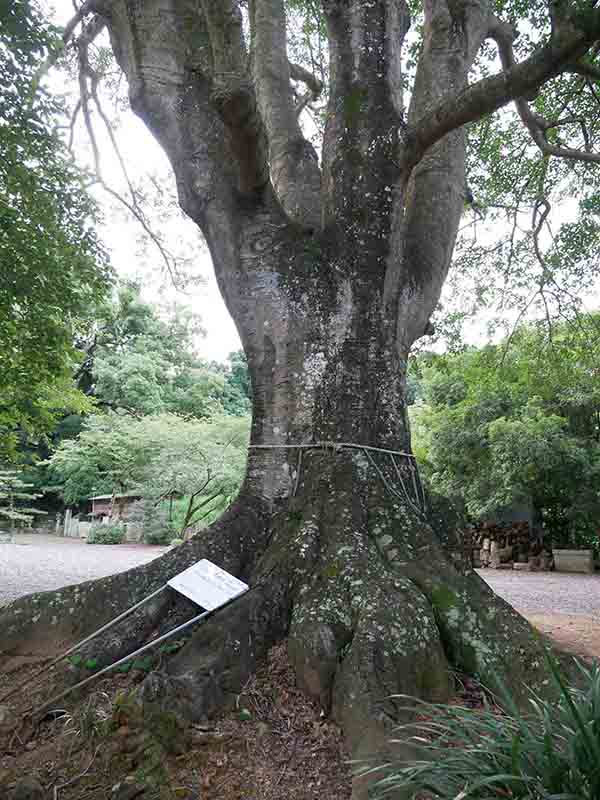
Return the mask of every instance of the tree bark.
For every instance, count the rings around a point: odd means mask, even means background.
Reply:
[[[411,452],[406,409],[406,365],[410,347],[425,331],[448,270],[464,202],[465,134],[456,125],[435,136],[435,109],[453,96],[471,98],[466,79],[492,22],[489,2],[425,1],[424,39],[409,110],[404,112],[399,51],[411,20],[404,0],[323,0],[329,35],[331,82],[321,170],[294,117],[285,52],[284,4],[279,0],[252,0],[249,6],[251,45],[247,53],[240,10],[234,0],[147,0],[143,3],[100,0],[93,5],[105,20],[115,54],[129,81],[131,104],[167,152],[175,174],[182,208],[197,222],[208,242],[221,292],[238,328],[248,360],[253,392],[253,419],[247,475],[237,502],[216,525],[152,564],[107,579],[21,600],[0,612],[3,653],[32,648],[42,637],[74,639],[103,623],[203,556],[250,583],[252,591],[200,629],[163,674],[149,677],[144,693],[197,718],[218,709],[235,693],[271,644],[286,636],[299,683],[343,725],[354,758],[383,753],[391,726],[401,718],[398,692],[443,702],[452,692],[450,668],[478,674],[489,684],[498,677],[519,691],[524,680],[538,689],[543,679],[541,649],[526,622],[471,572],[463,574],[447,558],[428,524],[412,458],[382,451]],[[162,598],[103,643],[102,657],[108,662],[142,641],[172,608],[172,598]],[[419,156],[413,133],[425,119],[427,146]],[[355,447],[295,447],[315,443],[341,443]]]

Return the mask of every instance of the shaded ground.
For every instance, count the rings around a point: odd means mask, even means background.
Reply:
[[[123,571],[151,560],[165,551],[165,547],[132,544],[122,545],[87,545],[85,541],[40,534],[17,534],[14,544],[0,544],[0,606],[18,597],[35,592],[54,589]]]
[[[272,649],[266,662],[244,688],[233,709],[216,720],[183,731],[157,716],[142,719],[130,693],[145,675],[141,670],[99,681],[94,692],[78,702],[68,699],[66,712],[56,720],[45,719],[37,728],[19,730],[19,736],[4,735],[0,725],[0,797],[25,775],[39,780],[47,797],[57,800],[175,800],[282,800],[348,800],[351,793],[351,774],[339,729],[322,715],[319,708],[296,689],[284,644]],[[4,665],[3,690],[35,665],[14,661]],[[19,712],[32,701],[38,705],[42,697],[18,697],[10,701]]]

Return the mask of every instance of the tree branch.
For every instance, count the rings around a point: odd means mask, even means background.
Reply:
[[[66,25],[63,33],[61,45],[57,48],[46,58],[33,78],[30,96],[30,105],[32,104],[41,82],[48,72],[53,67],[64,50],[65,45],[71,40],[78,25],[90,14],[94,13],[96,8],[97,0],[86,0]],[[93,41],[105,27],[105,21],[100,17],[96,16],[87,24],[85,35],[89,42]]]
[[[565,72],[569,72],[583,76],[592,80],[600,82],[600,67],[586,62],[580,61],[569,65],[566,67]]]
[[[212,76],[213,86],[211,98],[231,134],[232,145],[240,167],[240,191],[251,192],[261,188],[269,181],[267,154],[267,143],[264,128],[257,107],[255,91],[247,69],[248,58],[244,41],[241,15],[237,0],[201,0],[212,52],[213,62]]]
[[[217,270],[224,264],[237,264],[238,254],[236,215],[239,188],[242,183],[241,172],[228,131],[211,98],[213,60],[206,19],[198,0],[182,0],[177,5],[177,13],[161,13],[159,3],[131,3],[126,0],[111,0],[110,5],[102,10],[110,30],[113,52],[128,81],[131,106],[156,137],[169,159],[176,175],[180,206],[200,227],[207,241]]]
[[[323,83],[314,75],[300,65],[289,62],[290,73],[291,79],[305,84],[308,91],[299,100],[295,107],[295,111],[297,120],[306,107],[312,102],[316,101],[323,89]]]
[[[292,62],[288,62],[289,66],[290,74],[291,79],[304,83],[317,98],[322,91],[323,87],[322,81],[302,66]]]
[[[214,509],[209,509],[198,519],[192,521],[195,514],[214,500],[223,494],[222,490],[219,489],[207,498],[201,502],[196,505],[190,512],[189,517],[186,514],[186,525],[194,524],[194,522],[197,522],[206,517]]]
[[[79,68],[78,72],[80,99],[77,107],[81,109],[93,155],[94,169],[99,183],[105,191],[122,205],[139,223],[156,248],[174,285],[178,286],[179,282],[172,256],[167,251],[160,237],[153,228],[139,204],[111,125],[102,107],[98,94],[97,88],[100,77],[92,68],[89,62],[88,49],[90,44],[104,26],[100,27],[95,25],[91,36],[88,25],[76,42]],[[105,182],[101,165],[100,152],[91,116],[90,99],[92,100],[105,127],[128,188],[129,200]]]
[[[277,197],[288,217],[303,228],[316,229],[321,228],[321,178],[317,157],[313,147],[302,135],[292,97],[290,82],[291,77],[287,51],[285,10],[283,0],[251,0],[250,17],[253,42],[252,62],[259,110],[267,132],[271,180]]]
[[[555,145],[550,143],[547,138],[547,132],[561,125],[572,123],[577,123],[581,126],[584,139],[588,143],[589,137],[585,120],[573,117],[555,120],[548,120],[532,111],[526,99],[521,96],[514,99],[519,116],[529,131],[534,142],[544,154],[572,160],[600,163],[600,154]],[[498,46],[503,69],[507,72],[516,66],[512,45],[515,33],[510,33],[506,27],[497,26],[492,29],[491,34]]]
[[[558,75],[569,70],[569,66],[577,62],[600,37],[600,13],[593,21],[589,21],[586,30],[569,30],[558,34],[524,61],[503,69],[500,73],[472,84],[453,97],[444,100],[435,108],[413,122],[406,132],[401,168],[408,174],[429,148],[451,131],[497,110],[508,103],[519,98],[535,96],[542,85]],[[489,32],[493,39],[499,34],[496,29]],[[588,157],[583,160],[596,160]]]
[[[481,0],[424,0],[423,44],[419,57],[407,118],[408,125],[400,133],[398,190],[391,250],[401,256],[388,261],[385,290],[386,300],[398,320],[397,337],[403,352],[427,330],[429,319],[438,301],[449,267],[464,207],[466,178],[465,174],[466,132],[451,125],[443,132],[435,130],[444,119],[439,113],[440,98],[455,98],[466,92],[469,72],[487,34],[489,23],[489,3]],[[447,103],[449,115],[456,111],[454,101]],[[434,235],[430,226],[433,219],[439,220]],[[427,143],[421,137],[433,134]],[[409,285],[410,293],[400,288]]]
[[[64,29],[62,38],[64,44],[68,43],[72,37],[77,26],[84,20],[86,16],[95,12],[97,4],[97,0],[86,0],[67,23]]]
[[[74,140],[75,126],[79,113],[81,110],[81,99],[79,99],[76,104],[71,116],[69,123],[69,138],[67,146],[69,151],[73,154],[73,144]]]

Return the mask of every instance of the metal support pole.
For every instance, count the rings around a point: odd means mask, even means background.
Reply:
[[[30,685],[39,677],[48,671],[58,663],[66,658],[81,647],[128,616],[144,604],[167,588],[167,583],[155,591],[85,638],[71,647],[53,660],[32,676],[22,683],[19,684],[4,695],[0,697],[0,702],[3,702],[17,692]]]
[[[50,708],[50,706],[62,699],[73,691],[86,685],[92,681],[152,648],[174,635],[184,630],[192,625],[221,610],[245,594],[248,590],[242,594],[238,595],[227,603],[215,609],[203,612],[152,641],[114,663],[107,666],[57,695],[53,697],[37,709],[34,713],[37,714]]]
[[[417,482],[415,476],[415,472],[414,467],[411,461],[409,459],[408,464],[410,473],[414,492],[415,503],[420,507],[421,505],[421,500],[417,485]]]

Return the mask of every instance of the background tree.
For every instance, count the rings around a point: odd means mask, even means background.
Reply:
[[[16,524],[30,524],[34,519],[36,515],[42,515],[46,512],[31,506],[31,501],[38,499],[41,495],[32,491],[32,484],[26,482],[17,470],[4,468],[0,468],[0,523],[7,522],[12,533]]]
[[[73,339],[83,330],[92,308],[107,293],[110,275],[106,257],[94,231],[95,207],[84,189],[82,174],[73,166],[64,146],[52,129],[60,119],[59,104],[43,91],[34,92],[33,80],[46,58],[57,51],[60,41],[56,31],[44,22],[36,3],[18,0],[0,8],[2,43],[0,50],[0,82],[4,88],[0,100],[0,431],[0,449],[14,457],[20,431],[35,437],[48,432],[64,410],[87,411],[91,405],[72,387],[71,372],[78,360]]]
[[[107,27],[113,52],[128,80],[131,104],[164,148],[175,173],[181,205],[205,235],[223,296],[240,332],[253,389],[253,419],[247,473],[240,495],[225,515],[188,546],[125,576],[91,584],[78,594],[80,610],[63,621],[63,636],[88,630],[160,585],[176,570],[204,555],[251,583],[254,590],[200,630],[170,664],[171,675],[153,676],[145,686],[152,697],[193,716],[203,716],[226,700],[273,642],[286,635],[299,683],[342,723],[354,757],[383,748],[389,724],[401,714],[392,697],[397,691],[442,700],[451,690],[449,666],[519,685],[523,677],[537,687],[543,682],[542,658],[528,625],[473,574],[462,575],[448,561],[419,507],[420,492],[410,454],[406,407],[406,365],[411,345],[426,332],[449,268],[466,197],[466,172],[474,160],[465,126],[487,118],[513,100],[524,126],[518,130],[544,165],[564,156],[574,170],[597,163],[598,114],[594,113],[600,12],[589,2],[506,2],[472,1],[334,0],[286,5],[283,0],[164,0],[136,4],[123,0],[87,0],[64,32],[86,70],[81,77],[82,110],[89,124],[95,79],[86,56],[90,40]],[[35,635],[30,601],[24,599],[2,616],[5,651]],[[320,159],[302,126],[301,115],[320,94],[326,102]],[[288,58],[288,36],[294,9],[316,23],[300,27],[306,48],[300,62]],[[102,645],[102,659],[131,648],[144,624]],[[544,187],[537,182],[528,194],[536,232],[546,219]],[[315,31],[325,39],[329,65],[320,64],[311,38]],[[480,148],[480,162],[497,151]],[[511,19],[526,32],[519,39]],[[568,121],[574,112],[586,125]],[[111,606],[103,601],[109,586]]]
[[[54,490],[59,492],[67,504],[76,504],[87,501],[93,494],[135,492],[141,495],[146,505],[148,518],[163,503],[170,505],[170,497],[178,498],[170,514],[175,532],[180,535],[190,526],[215,517],[227,508],[240,486],[244,474],[249,422],[247,417],[216,416],[209,421],[200,421],[169,414],[159,414],[138,418],[129,414],[90,415],[78,437],[62,442],[49,461],[49,480]]]
[[[77,437],[63,441],[49,461],[50,477],[54,489],[59,489],[66,504],[74,504],[87,499],[96,494],[120,494],[134,489],[136,480],[141,478],[157,447],[156,440],[145,432],[144,421],[130,416],[111,413],[102,415],[92,415],[84,423],[83,429]]]
[[[237,494],[244,476],[246,461],[249,426],[249,419],[241,417],[219,416],[200,422],[165,415],[162,419],[148,420],[147,427],[160,423],[161,428],[157,443],[157,447],[143,478],[136,483],[136,488],[151,502],[167,501],[171,497],[180,498],[173,504],[172,519],[175,529],[180,537],[188,528],[212,521],[225,511]]]
[[[115,297],[98,305],[85,337],[78,340],[78,347],[85,354],[72,379],[65,377],[64,397],[69,390],[77,399],[85,391],[80,414],[72,413],[55,420],[43,441],[20,439],[18,449],[20,460],[29,465],[27,476],[39,490],[52,489],[69,504],[80,502],[99,492],[120,492],[139,488],[134,481],[140,479],[139,466],[148,456],[143,446],[137,457],[133,455],[160,426],[167,419],[210,420],[211,442],[222,425],[225,436],[233,423],[226,416],[247,417],[250,403],[247,366],[243,355],[233,353],[228,364],[203,361],[196,354],[198,339],[203,333],[197,318],[187,308],[172,307],[163,310],[141,299],[139,286],[125,282],[118,287]],[[155,454],[163,448],[171,449],[180,434],[180,455],[183,460],[190,432],[199,430],[181,420],[182,425],[171,425],[173,435],[167,440],[159,436],[154,442]],[[51,453],[58,448],[57,461],[69,452],[69,470],[57,478],[58,472],[48,467]],[[235,472],[234,486],[211,505],[222,509],[231,492],[238,489],[241,477]],[[141,417],[159,415],[156,429],[151,421],[136,424]],[[129,425],[134,432],[141,430],[141,440],[127,438]],[[200,483],[203,471],[197,460],[192,459]],[[107,417],[89,413],[113,411]],[[110,473],[103,471],[110,462]],[[240,461],[237,470],[244,470]]]
[[[514,503],[532,504],[557,546],[598,545],[597,519],[600,512],[598,422],[600,382],[597,367],[599,341],[592,336],[599,320],[596,315],[581,316],[576,327],[564,323],[549,331],[542,325],[520,328],[504,343],[449,356],[422,355],[418,360],[420,373],[419,392],[423,400],[411,408],[414,445],[431,489],[466,510],[474,518],[485,518]]]
[[[204,332],[197,317],[189,309],[176,306],[162,311],[156,306],[141,299],[139,285],[124,282],[119,288],[115,299],[106,303],[98,311],[85,341],[81,344],[86,356],[77,376],[78,385],[97,400],[101,407],[141,414],[177,413],[197,418],[206,418],[221,413],[246,414],[249,409],[247,387],[244,383],[244,363],[238,359],[234,368],[205,362],[197,356],[197,340]]]
[[[239,413],[247,413],[250,409],[250,402],[252,391],[248,369],[248,365],[246,357],[243,351],[236,351],[229,354],[228,359],[228,367],[225,379],[227,386],[227,398],[232,398],[224,400],[225,409],[234,414],[234,409],[239,409]]]

